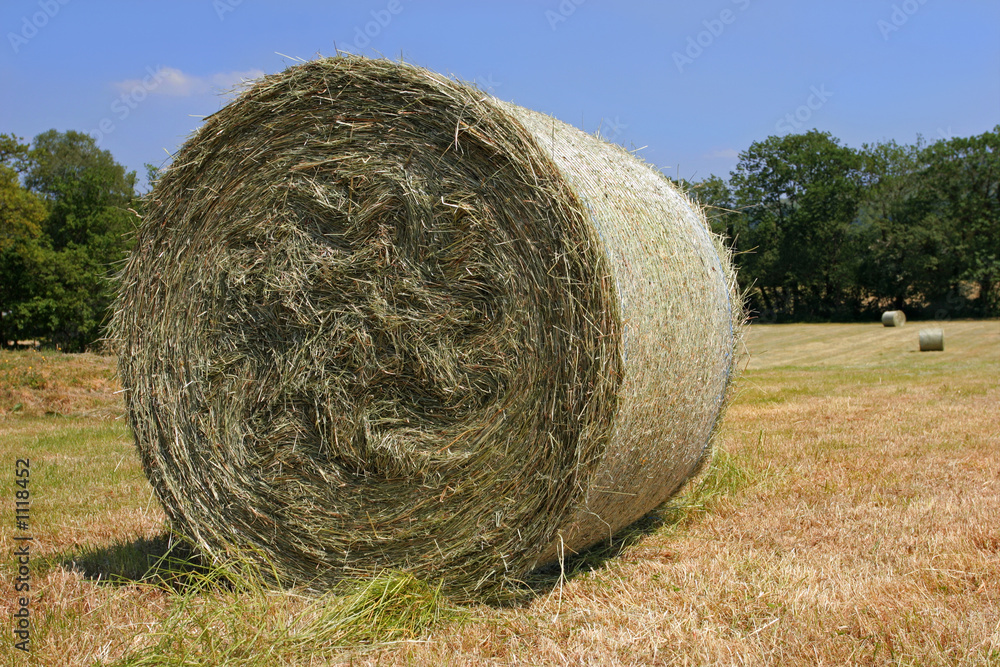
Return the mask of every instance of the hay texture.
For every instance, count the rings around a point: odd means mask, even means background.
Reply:
[[[919,347],[920,351],[944,351],[943,329],[921,329],[919,332]]]
[[[881,319],[882,323],[885,327],[900,327],[904,325],[906,321],[906,318],[904,312],[900,310],[894,310],[890,311],[883,312]]]
[[[494,99],[481,91],[411,65],[351,56],[309,62],[263,78],[203,124],[156,184],[132,255],[122,273],[113,327],[128,413],[144,468],[173,525],[212,557],[236,548],[257,555],[281,583],[318,587],[391,567],[437,581],[458,598],[498,595],[534,568],[602,540],[661,504],[701,466],[732,382],[743,313],[728,255],[697,209],[660,174],[625,151],[546,116]]]

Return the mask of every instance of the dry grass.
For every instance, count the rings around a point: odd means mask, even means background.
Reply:
[[[91,354],[68,355],[57,351],[5,351],[0,358],[0,430],[7,425],[11,416],[24,417],[67,415],[107,418],[121,413],[121,402],[112,393],[118,389],[113,362],[109,358]]]
[[[149,583],[104,584],[85,578],[117,572],[138,578],[145,570],[144,553],[161,553],[162,518],[132,455],[123,430],[96,419],[10,416],[4,421],[3,461],[31,452],[36,478],[38,552],[34,659],[38,665],[80,665],[132,656],[157,665],[156,648],[166,627],[187,641],[189,664],[212,664],[224,655],[231,664],[701,664],[827,664],[987,665],[1000,663],[1000,369],[1000,324],[993,322],[944,322],[949,347],[943,353],[917,353],[917,328],[885,329],[880,324],[754,326],[747,341],[753,356],[721,434],[724,451],[696,487],[643,526],[638,539],[631,538],[570,564],[564,584],[543,588],[531,603],[514,608],[466,607],[464,615],[416,590],[412,608],[439,620],[406,625],[423,614],[392,616],[346,649],[343,644],[353,631],[328,617],[329,609],[366,598],[352,596],[313,600],[248,587],[235,597],[224,588],[197,594]],[[10,509],[5,506],[0,547],[11,553]],[[13,651],[4,639],[0,657],[5,665]],[[2,587],[9,591],[10,564],[4,563]],[[8,618],[14,603],[6,594],[2,614]],[[127,487],[127,497],[107,496]]]

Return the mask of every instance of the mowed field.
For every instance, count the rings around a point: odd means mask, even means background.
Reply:
[[[385,664],[724,665],[1000,665],[1000,321],[934,323],[945,331],[944,352],[918,352],[919,322],[891,330],[878,324],[754,325],[747,334],[749,361],[721,430],[718,454],[709,470],[673,502],[613,543],[568,562],[565,571],[538,577],[536,595],[522,605],[458,607],[417,582],[396,579],[316,598],[265,590],[250,579],[227,583],[184,562],[156,563],[166,546],[164,517],[142,472],[123,421],[111,359],[88,355],[0,351],[0,550],[1,663],[49,665],[132,664],[233,665]],[[31,654],[13,649],[12,614],[16,611],[14,537],[31,534]],[[30,457],[31,522],[27,532],[15,529],[15,460]]]

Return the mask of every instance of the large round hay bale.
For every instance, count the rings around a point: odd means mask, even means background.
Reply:
[[[440,582],[455,596],[496,596],[535,567],[600,541],[662,503],[697,470],[704,458],[733,378],[742,310],[729,257],[700,212],[661,175],[623,150],[554,120],[417,67],[380,60],[341,57],[310,62],[260,80],[202,125],[156,184],[131,257],[123,271],[113,325],[128,416],[147,475],[174,526],[213,558],[235,549],[261,559],[280,582],[324,587],[342,578],[394,567]]]
[[[921,329],[919,332],[919,347],[920,351],[944,351],[943,330],[938,328],[934,329]]]
[[[883,312],[881,319],[882,323],[885,327],[900,327],[904,325],[906,321],[906,318],[904,312],[900,310],[894,310],[890,311]]]

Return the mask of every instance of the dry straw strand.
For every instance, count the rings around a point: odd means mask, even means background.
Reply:
[[[554,558],[556,543],[576,552],[638,519],[667,498],[703,464],[734,378],[744,310],[727,250],[708,229],[703,215],[662,176],[627,152],[548,117],[492,98],[481,91],[413,65],[340,55],[305,63],[263,78],[207,121],[182,149],[153,189],[134,252],[122,272],[112,328],[129,419],[145,470],[173,526],[215,559],[235,550],[261,556],[281,584],[328,588],[343,579],[391,569],[413,573],[459,598],[505,597],[528,572]]]

